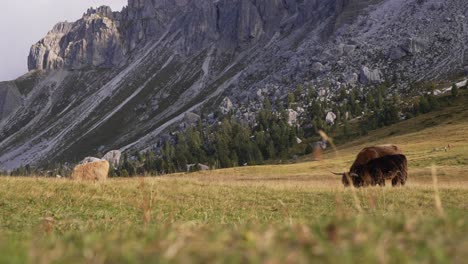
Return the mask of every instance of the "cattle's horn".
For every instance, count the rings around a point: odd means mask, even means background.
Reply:
[[[341,176],[342,174],[343,176],[343,173],[339,173],[331,172],[332,174]]]
[[[350,173],[350,176],[353,177],[359,177],[359,175],[355,173]]]

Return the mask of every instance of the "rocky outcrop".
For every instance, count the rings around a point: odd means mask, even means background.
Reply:
[[[87,67],[112,67],[128,59],[125,55],[148,43],[165,37],[171,41],[172,48],[185,55],[189,55],[216,43],[217,47],[222,50],[244,49],[262,41],[267,41],[280,30],[295,27],[305,23],[310,19],[316,20],[331,15],[335,7],[333,3],[320,4],[315,1],[298,1],[262,0],[253,2],[249,0],[221,0],[217,1],[205,0],[195,1],[129,0],[128,5],[120,12],[114,12],[108,7],[104,6],[97,9],[89,9],[82,18],[74,23],[58,23],[47,36],[32,47],[28,61],[29,70],[46,70],[62,68],[71,69],[81,69]]]
[[[31,47],[30,54],[28,58],[28,66],[29,70],[51,70],[63,68],[68,69],[81,69],[87,67],[111,67],[116,65],[123,59],[124,51],[122,45],[122,39],[112,12],[109,7],[102,7],[97,9],[90,9],[84,14],[83,18],[74,23],[63,22],[58,24],[48,33],[46,37]]]

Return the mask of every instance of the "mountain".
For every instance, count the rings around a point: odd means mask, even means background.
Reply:
[[[260,99],[266,96],[273,100],[284,97],[299,84],[309,85],[325,96],[343,87],[367,87],[391,80],[394,90],[404,93],[409,83],[444,79],[468,71],[468,7],[459,0],[242,0],[129,0],[128,5],[119,12],[114,12],[108,7],[89,9],[79,21],[58,23],[42,40],[32,46],[28,61],[29,73],[12,82],[0,83],[0,169],[11,169],[27,164],[37,165],[59,161],[77,161],[85,156],[113,149],[129,150],[142,150],[155,145],[167,133],[191,117],[200,116],[204,119],[226,104],[241,117],[258,110]]]

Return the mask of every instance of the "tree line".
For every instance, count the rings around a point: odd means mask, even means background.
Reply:
[[[137,152],[130,156],[125,153],[120,166],[111,171],[111,176],[119,176],[123,177],[135,175],[156,175],[187,171],[188,165],[203,164],[212,168],[227,168],[248,165],[260,165],[269,160],[290,158],[289,150],[297,144],[297,138],[303,135],[302,128],[289,124],[285,109],[278,112],[272,110],[270,102],[266,99],[263,109],[258,113],[256,124],[249,124],[239,121],[232,115],[228,115],[220,122],[210,126],[204,125],[200,122],[198,126],[188,128],[184,131],[178,133],[170,140],[165,141],[159,151],[148,151],[144,153]],[[192,166],[191,170],[196,170],[198,166]]]

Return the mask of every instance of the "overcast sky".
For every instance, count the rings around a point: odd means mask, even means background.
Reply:
[[[75,21],[81,17],[84,12],[90,7],[95,7],[103,5],[111,6],[112,10],[119,11],[127,4],[127,0],[1,0],[2,12],[0,19],[0,81],[11,80],[16,78],[27,72],[27,58],[31,45],[40,40],[57,22],[64,21]]]

